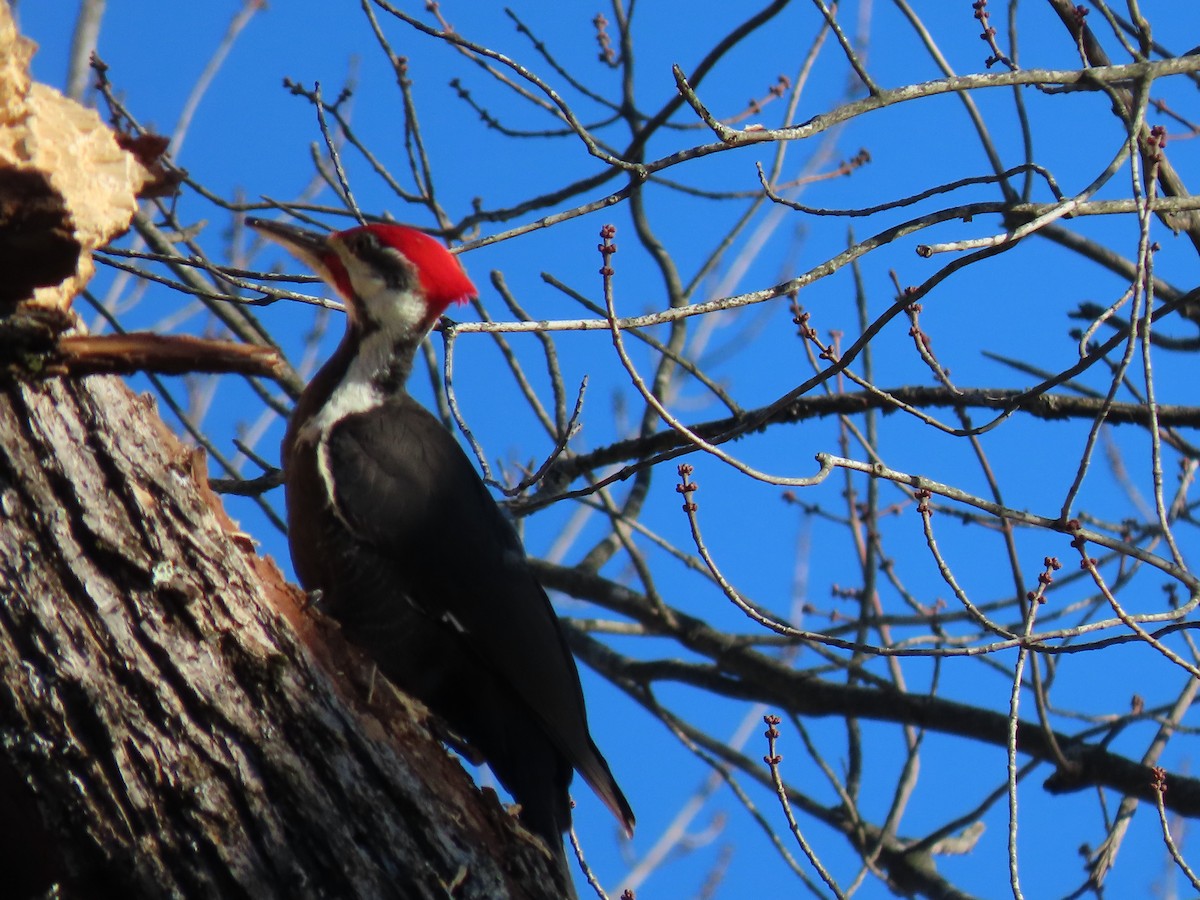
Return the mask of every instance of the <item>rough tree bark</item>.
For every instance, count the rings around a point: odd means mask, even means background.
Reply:
[[[536,853],[511,853],[516,834],[496,802],[484,802],[459,765],[427,734],[418,711],[387,701],[381,717],[361,708],[362,688],[325,672],[342,666],[361,672],[348,651],[304,612],[272,562],[261,560],[203,488],[203,460],[167,433],[150,400],[133,397],[116,378],[94,377],[32,383],[10,380],[0,391],[0,730],[8,787],[34,802],[42,821],[15,823],[30,840],[10,845],[9,875],[36,863],[40,872],[94,892],[103,885],[125,896],[444,896],[483,897],[555,895],[538,887],[551,879]]]
[[[39,817],[7,824],[26,840],[5,841],[7,875],[36,868],[35,876],[70,882],[90,895],[103,886],[123,895],[396,896],[554,896],[544,859],[522,847],[504,811],[475,791],[466,774],[422,726],[419,711],[384,701],[381,716],[361,707],[366,687],[328,674],[340,667],[361,673],[350,652],[296,604],[299,597],[269,560],[259,559],[204,488],[202,456],[180,445],[157,417],[152,401],[132,396],[118,378],[94,377],[31,383],[8,380],[0,392],[0,749],[8,787]]]
[[[160,420],[153,401],[136,396],[115,376],[46,375],[39,352],[72,317],[42,293],[39,305],[0,303],[0,873],[3,896],[366,897],[538,898],[560,896],[549,859],[490,794],[480,791],[424,725],[425,712],[382,690],[368,703],[365,664],[286,582],[273,562],[259,558],[207,487],[203,455],[182,445]],[[40,258],[28,248],[51,245],[61,281],[64,228],[79,238],[81,213],[47,170],[35,217],[11,203],[0,209],[0,255],[13,260]],[[38,113],[25,100],[29,85],[0,74],[1,133],[30,125]],[[36,160],[4,157],[0,145],[0,180],[37,171]],[[6,268],[0,280],[24,293],[48,281]],[[0,1],[0,44],[31,52],[16,41],[7,7]],[[87,280],[90,239],[81,239],[81,262],[63,298]],[[82,162],[72,151],[56,154],[78,169]],[[12,141],[21,154],[36,142]]]

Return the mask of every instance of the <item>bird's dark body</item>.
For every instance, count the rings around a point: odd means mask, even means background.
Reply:
[[[612,776],[589,736],[578,674],[547,596],[528,568],[521,543],[453,436],[403,389],[372,409],[337,420],[324,434],[304,431],[311,411],[301,402],[284,443],[289,526],[294,565],[304,586],[322,593],[322,607],[339,621],[348,637],[368,652],[388,679],[426,704],[487,760],[497,777],[521,806],[521,820],[557,848],[571,819],[567,789],[576,766],[592,784],[613,784]],[[296,488],[322,482],[322,461],[334,486],[334,505],[324,502],[324,492]],[[315,381],[337,379],[336,356]]]
[[[633,812],[590,736],[578,673],[550,601],[529,568],[520,541],[453,436],[404,390],[417,346],[449,304],[478,295],[456,258],[434,239],[408,227],[383,222],[323,235],[277,221],[247,218],[247,224],[286,247],[336,289],[346,303],[347,330],[338,348],[301,394],[282,445],[292,562],[304,588],[320,592],[323,608],[340,621],[347,636],[368,652],[382,673],[447,722],[455,743],[484,758],[520,806],[523,824],[547,841],[562,871],[564,891],[572,893],[561,836],[572,822],[568,790],[574,770],[581,774],[631,835]]]

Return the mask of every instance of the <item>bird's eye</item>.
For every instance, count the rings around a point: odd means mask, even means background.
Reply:
[[[350,249],[358,255],[363,256],[369,255],[377,251],[378,247],[378,242],[374,235],[367,231],[362,231],[353,235],[350,242]]]
[[[343,250],[354,257],[365,277],[384,282],[391,290],[409,290],[416,282],[416,272],[414,266],[385,235],[375,234],[369,227],[348,232],[341,238]]]

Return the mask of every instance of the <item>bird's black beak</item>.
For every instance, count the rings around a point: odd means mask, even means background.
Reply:
[[[327,234],[310,231],[282,222],[251,217],[247,217],[245,221],[247,225],[259,232],[269,239],[281,245],[300,260],[310,264],[321,261],[330,251]]]

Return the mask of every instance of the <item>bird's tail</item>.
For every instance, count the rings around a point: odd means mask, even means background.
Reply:
[[[628,837],[632,837],[636,822],[634,814],[627,800],[617,784],[607,763],[594,743],[589,740],[591,753],[590,758],[578,761],[577,769],[583,778],[602,801],[621,823]]]

